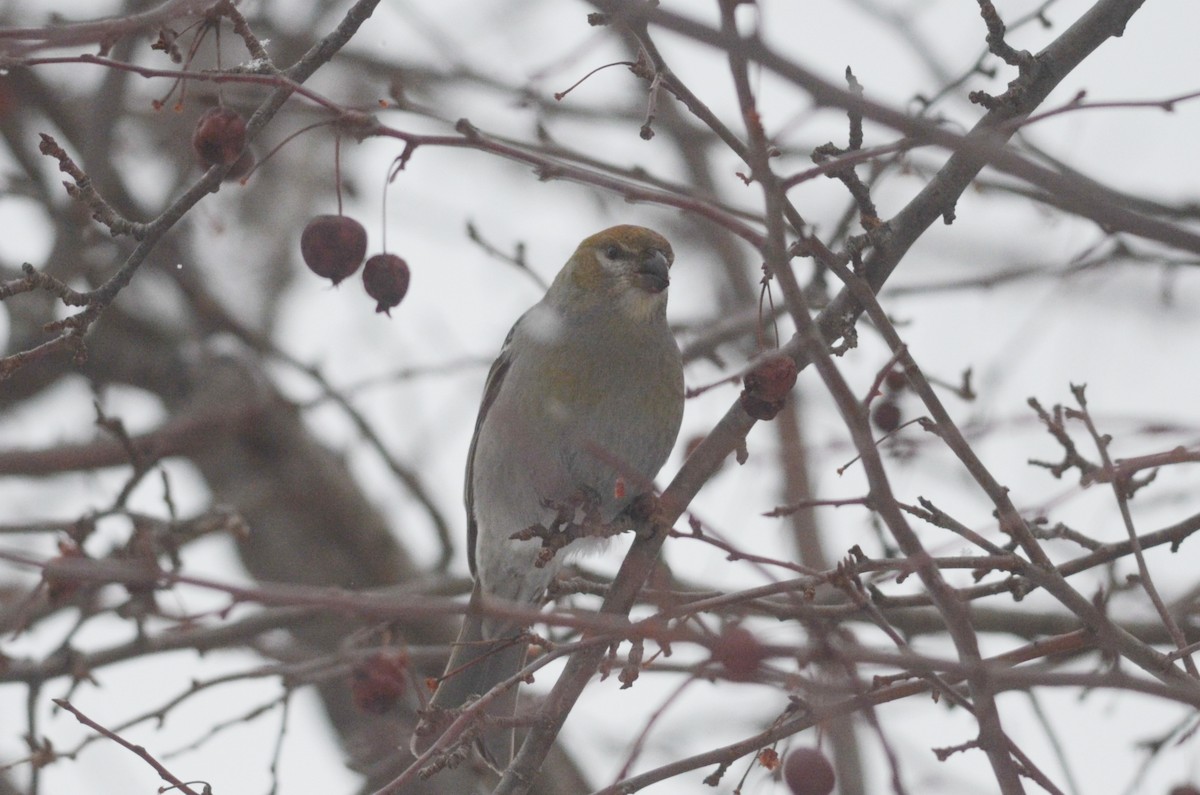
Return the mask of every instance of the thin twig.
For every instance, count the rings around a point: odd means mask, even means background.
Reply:
[[[133,744],[89,718],[65,699],[57,698],[52,701],[57,705],[73,714],[79,722],[126,748],[147,762],[159,775],[163,780],[168,782],[185,795],[203,795],[194,790],[187,784],[173,774],[142,746]],[[203,794],[206,795],[211,791],[207,783],[203,789]]]

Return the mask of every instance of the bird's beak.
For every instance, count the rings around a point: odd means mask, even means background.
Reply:
[[[663,252],[653,249],[641,262],[637,271],[639,286],[651,293],[660,293],[667,289],[669,282],[669,270],[670,264]]]

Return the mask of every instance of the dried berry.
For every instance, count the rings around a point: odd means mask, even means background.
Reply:
[[[829,795],[833,790],[835,783],[835,776],[833,768],[829,761],[819,750],[812,748],[796,748],[789,753],[784,761],[783,776],[786,783],[793,795]]]
[[[242,115],[231,109],[219,106],[211,108],[200,117],[194,130],[192,142],[196,154],[203,165],[208,166],[233,164],[241,155],[246,145],[246,125]]]
[[[712,659],[722,664],[725,674],[730,680],[742,682],[756,681],[761,665],[768,656],[768,651],[752,632],[739,625],[726,625],[712,645]]]
[[[351,684],[351,693],[354,704],[359,710],[375,714],[381,714],[394,707],[406,690],[407,676],[407,657],[402,654],[389,655],[378,653],[365,660],[353,670]]]
[[[301,239],[301,252],[306,265],[319,276],[330,279],[335,285],[354,273],[362,262],[365,255],[367,244],[367,234],[365,228],[355,220],[341,215],[319,215],[310,220],[303,231]]]
[[[872,421],[879,430],[888,433],[896,430],[899,426],[901,418],[901,411],[898,405],[892,400],[883,400],[877,404],[872,414]]]
[[[376,311],[390,315],[390,309],[398,305],[404,297],[408,289],[410,280],[410,272],[406,262],[397,255],[385,253],[371,256],[365,264],[362,277],[365,289],[369,296],[377,302]]]
[[[773,748],[763,748],[758,754],[757,759],[760,764],[769,771],[774,771],[780,766],[780,760],[778,754]]]
[[[782,354],[772,354],[766,358],[744,377],[744,388],[740,397],[741,406],[751,417],[761,420],[772,420],[783,407],[787,396],[797,380],[797,370],[794,360]]]

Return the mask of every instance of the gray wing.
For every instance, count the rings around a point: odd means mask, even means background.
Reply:
[[[480,432],[488,412],[500,391],[501,385],[513,359],[513,354],[510,345],[517,327],[522,319],[518,319],[506,337],[500,353],[491,367],[485,383],[485,387],[470,446],[465,474],[464,499],[467,518],[467,549],[469,568],[472,575],[476,574],[475,549],[477,534],[477,526],[474,510],[474,498],[473,475],[475,454]]]

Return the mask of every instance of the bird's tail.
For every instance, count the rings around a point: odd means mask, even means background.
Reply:
[[[528,643],[522,638],[523,626],[519,623],[512,623],[485,617],[482,613],[480,586],[476,583],[461,630],[440,683],[430,702],[430,713],[413,732],[412,749],[417,755],[432,745],[448,725],[447,720],[438,720],[442,710],[459,709],[470,700],[488,693],[497,685],[513,676],[524,664]],[[479,732],[477,745],[482,755],[493,767],[502,770],[510,763],[514,752],[515,730],[510,726],[486,726]],[[500,722],[512,719],[516,710],[517,686],[513,684],[489,703],[486,709],[487,716]]]

